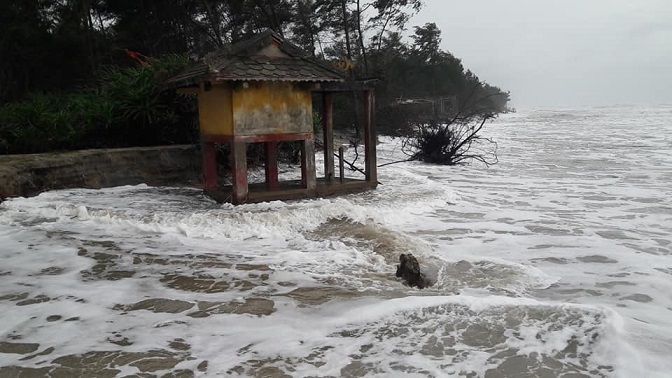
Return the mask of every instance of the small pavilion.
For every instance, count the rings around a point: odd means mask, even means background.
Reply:
[[[375,137],[373,126],[374,92],[372,88],[363,84],[346,80],[339,72],[317,61],[301,49],[269,29],[242,42],[226,46],[210,54],[168,81],[167,85],[184,93],[195,93],[198,99],[199,122],[203,169],[203,191],[218,201],[236,204],[328,196],[374,189],[377,184]],[[339,176],[335,175],[333,132],[333,99],[336,92],[362,92],[364,147],[364,174],[362,179],[345,178],[342,158],[340,162]],[[278,181],[278,142],[295,141],[300,142],[301,180]],[[265,183],[248,184],[246,145],[251,143],[264,143]],[[316,177],[312,98],[315,93],[320,94],[324,160],[324,177]],[[228,144],[232,185],[219,185],[216,152],[216,144]]]

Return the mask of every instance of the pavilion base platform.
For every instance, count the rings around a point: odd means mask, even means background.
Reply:
[[[329,181],[324,178],[318,178],[315,187],[310,189],[304,188],[301,180],[283,181],[277,183],[278,187],[273,190],[269,190],[267,183],[257,183],[248,185],[248,191],[246,199],[243,203],[255,203],[279,200],[293,200],[322,197],[328,197],[362,192],[377,188],[377,182],[345,178],[341,181],[338,177]],[[216,190],[205,190],[206,194],[220,203],[233,203],[233,187],[230,185],[223,186]]]

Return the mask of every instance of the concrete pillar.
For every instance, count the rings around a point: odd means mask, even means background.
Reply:
[[[246,148],[246,143],[234,139],[231,143],[230,164],[232,175],[232,196],[231,200],[233,204],[241,204],[246,202],[248,193],[247,171]]]
[[[265,151],[265,168],[266,188],[269,190],[274,190],[278,188],[278,152],[277,148],[278,146],[278,142],[270,141],[264,143]]]
[[[324,164],[325,178],[328,183],[332,181],[334,177],[334,162],[333,139],[333,93],[324,93],[322,97],[323,102],[321,118],[322,118],[323,139],[324,147]]]
[[[315,157],[314,141],[312,137],[301,141],[301,164],[302,184],[303,188],[308,189],[314,189],[316,186]]]
[[[201,142],[202,168],[203,178],[202,176],[203,190],[206,192],[213,192],[217,190],[217,170],[216,151],[215,144],[211,142]]]
[[[373,113],[375,105],[374,103],[375,99],[373,90],[367,90],[364,94],[363,104],[364,112],[364,132],[365,154],[365,175],[367,181],[377,183],[377,168],[376,145],[376,137],[374,127]]]

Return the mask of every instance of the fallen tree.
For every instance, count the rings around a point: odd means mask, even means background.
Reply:
[[[487,105],[490,97],[509,94],[501,93],[496,93],[480,97],[476,100],[471,100],[478,91],[476,86],[472,90],[465,103],[461,105],[453,116],[444,120],[411,120],[403,135],[402,150],[408,157],[405,161],[417,160],[433,164],[450,165],[457,165],[477,161],[489,166],[498,162],[497,153],[497,143],[492,139],[481,134],[482,129],[487,122],[496,118],[499,112],[495,109]],[[390,162],[379,166],[393,164],[399,162]]]
[[[413,134],[404,138],[402,151],[408,155],[410,160],[419,160],[428,163],[446,165],[455,165],[467,163],[474,160],[481,162],[489,166],[498,162],[497,153],[497,143],[492,139],[479,134],[487,121],[495,117],[491,115],[481,115],[479,116],[471,116],[445,124],[440,124],[433,122],[415,125]]]

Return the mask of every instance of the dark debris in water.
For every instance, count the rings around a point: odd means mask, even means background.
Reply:
[[[422,289],[432,286],[433,282],[427,278],[425,274],[421,270],[418,260],[411,254],[401,254],[399,257],[399,265],[398,263],[395,276],[401,278],[408,286],[415,287]]]

